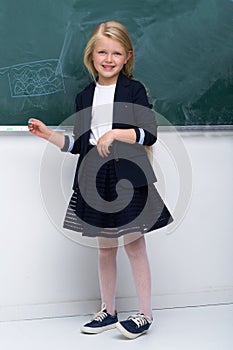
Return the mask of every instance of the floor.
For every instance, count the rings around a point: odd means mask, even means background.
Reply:
[[[233,304],[225,305],[180,308],[160,310],[154,310],[154,322],[150,331],[146,334],[134,340],[129,340],[123,337],[117,329],[111,330],[101,334],[95,335],[85,335],[80,333],[79,329],[81,325],[89,319],[89,316],[84,316],[21,321],[3,322],[0,323],[0,344],[1,350],[47,350],[51,349],[62,350],[76,350],[84,348],[89,349],[99,349],[108,347],[112,350],[119,349],[119,345],[121,350],[140,349],[143,345],[143,349],[170,350],[229,350],[233,349]],[[120,319],[125,319],[128,315],[122,313],[118,315]]]

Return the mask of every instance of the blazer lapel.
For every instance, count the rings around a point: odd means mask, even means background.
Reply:
[[[129,116],[131,116],[130,112],[131,108],[131,91],[130,86],[131,84],[131,80],[121,73],[120,74],[117,81],[115,93],[114,98],[113,121],[113,128],[122,128],[120,127],[126,128],[126,125],[130,119]]]
[[[93,96],[94,98],[95,83],[93,82],[85,89],[85,93],[83,96],[82,107],[82,111],[84,111],[84,115],[83,120],[84,128],[87,132],[89,130],[91,126],[92,110]]]
[[[130,84],[130,79],[125,76],[121,73],[120,74],[117,81],[115,93],[114,100],[114,102],[129,102],[129,92],[128,88]]]

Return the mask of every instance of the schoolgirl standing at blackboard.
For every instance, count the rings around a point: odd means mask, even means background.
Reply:
[[[144,146],[152,146],[157,140],[157,127],[154,113],[149,103],[145,88],[140,82],[133,79],[132,74],[134,59],[133,46],[127,29],[121,23],[110,21],[98,25],[92,33],[85,49],[84,62],[94,81],[76,96],[76,107],[77,115],[72,136],[58,133],[50,129],[43,123],[36,119],[30,119],[29,124],[30,132],[51,142],[64,151],[79,155],[73,187],[73,193],[64,219],[64,228],[80,232],[84,236],[97,237],[98,243],[98,257],[99,279],[102,303],[101,310],[94,315],[91,321],[85,324],[81,330],[85,333],[99,333],[109,329],[116,328],[124,335],[129,338],[135,338],[142,334],[147,332],[153,321],[151,303],[151,280],[149,263],[146,248],[145,233],[165,226],[172,221],[172,217],[153,184],[156,180],[154,173],[147,156]],[[129,259],[139,303],[138,313],[130,316],[125,320],[119,322],[115,306],[115,293],[117,272],[116,261],[119,236],[123,237],[125,250]],[[93,184],[97,186],[97,193],[93,189]],[[123,179],[129,182],[119,181]]]

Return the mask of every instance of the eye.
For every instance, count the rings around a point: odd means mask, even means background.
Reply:
[[[119,52],[115,52],[114,55],[116,56],[120,56],[123,55]]]
[[[103,50],[99,50],[98,53],[98,54],[103,55],[107,53]]]

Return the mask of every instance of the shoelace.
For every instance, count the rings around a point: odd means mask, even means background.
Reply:
[[[106,311],[106,306],[104,303],[102,306],[102,309],[93,316],[92,320],[94,320],[98,322],[102,322],[108,315],[108,313]]]
[[[152,319],[148,317],[143,314],[137,314],[130,316],[128,319],[133,321],[137,326],[138,328],[143,326],[147,323],[152,323],[153,319]]]

